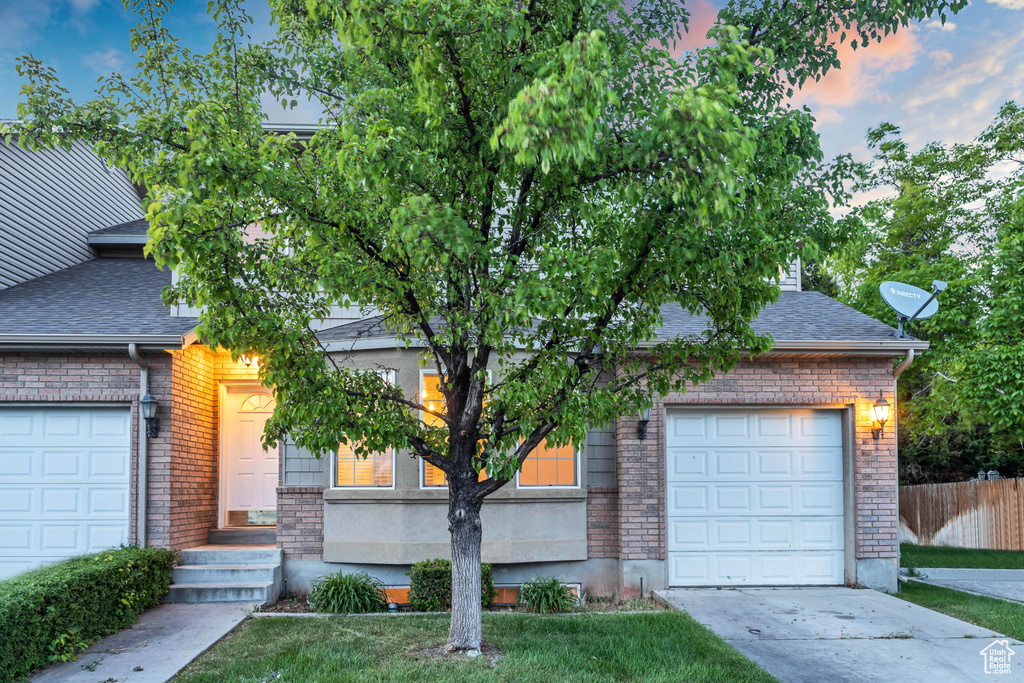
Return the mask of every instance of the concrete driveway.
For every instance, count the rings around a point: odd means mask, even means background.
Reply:
[[[980,653],[998,634],[876,591],[841,588],[763,589],[674,589],[657,592],[674,607],[684,610],[782,682],[910,682],[935,683],[990,680],[995,677],[984,674],[984,658]],[[1024,644],[1011,657],[1012,675],[996,677],[1002,680],[1020,680],[1024,675]]]

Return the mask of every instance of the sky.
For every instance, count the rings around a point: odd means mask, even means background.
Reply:
[[[805,87],[795,98],[796,104],[809,106],[818,120],[817,127],[827,157],[851,152],[859,161],[869,159],[864,137],[868,129],[886,121],[899,125],[913,148],[930,141],[967,142],[983,130],[1006,100],[1024,100],[1024,0],[977,0],[943,25],[935,19],[915,24],[863,49],[840,48],[842,68]],[[129,50],[128,35],[136,20],[124,10],[120,0],[0,0],[0,119],[15,117],[21,82],[15,71],[15,57],[29,52],[54,68],[75,100],[87,101],[99,76],[132,68],[135,61]],[[206,13],[206,0],[179,0],[174,6],[167,26],[187,47],[206,50],[215,36],[215,26]],[[712,0],[687,0],[692,25],[684,47],[700,44],[717,11]],[[273,35],[266,3],[253,1],[249,10],[255,22],[251,32],[256,40]],[[301,105],[295,110],[269,109],[272,122],[315,123],[315,111]]]

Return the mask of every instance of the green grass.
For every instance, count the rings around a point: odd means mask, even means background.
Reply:
[[[175,680],[182,683],[300,681],[313,683],[335,681],[504,681],[548,683],[552,681],[612,681],[771,682],[773,678],[684,613],[674,611],[627,615],[534,616],[518,614],[484,615],[484,641],[504,651],[504,658],[494,666],[484,659],[452,661],[418,659],[413,650],[441,645],[447,637],[448,617],[432,615],[312,618],[253,618],[187,668]]]
[[[1024,641],[1024,605],[938,586],[912,581],[901,585],[897,597],[942,613],[1004,634],[1020,641]]]
[[[1006,569],[1024,569],[1024,552],[1014,551],[972,549],[945,547],[920,546],[908,544],[901,544],[901,566],[917,568],[983,568]]]

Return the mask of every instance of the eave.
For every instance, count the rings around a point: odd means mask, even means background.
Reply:
[[[181,349],[184,344],[183,336],[176,334],[155,335],[151,334],[0,334],[0,350],[8,351],[13,350],[36,351],[41,350],[122,350],[129,344],[136,344],[140,350],[160,350]]]

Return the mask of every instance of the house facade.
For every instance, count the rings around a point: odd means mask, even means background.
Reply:
[[[146,238],[137,189],[84,148],[35,154],[0,144],[0,379],[0,578],[60,558],[127,542],[181,549],[252,543],[280,549],[285,590],[305,591],[320,574],[365,569],[400,591],[411,562],[449,555],[444,475],[405,451],[381,453],[361,461],[344,448],[320,460],[287,442],[267,452],[259,443],[263,425],[274,409],[273,393],[257,381],[258,358],[234,361],[226,351],[206,347],[196,338],[194,311],[165,307],[159,295],[173,277],[142,256]],[[483,509],[483,557],[495,565],[495,583],[511,587],[535,576],[555,576],[598,594],[698,585],[863,585],[892,591],[897,583],[898,520],[894,418],[880,430],[872,411],[879,398],[894,404],[894,358],[925,349],[926,343],[895,339],[891,328],[816,292],[801,291],[798,267],[782,277],[779,301],[760,314],[754,327],[776,339],[771,353],[744,360],[731,372],[683,393],[658,397],[647,425],[633,415],[590,429],[584,443],[536,451],[515,481],[487,499]],[[362,368],[386,368],[406,395],[437,401],[436,376],[419,368],[419,349],[396,350],[396,339],[375,319],[340,309],[318,332],[329,353]],[[703,320],[665,306],[662,337],[702,331]],[[155,401],[155,420],[144,420],[142,397]]]

